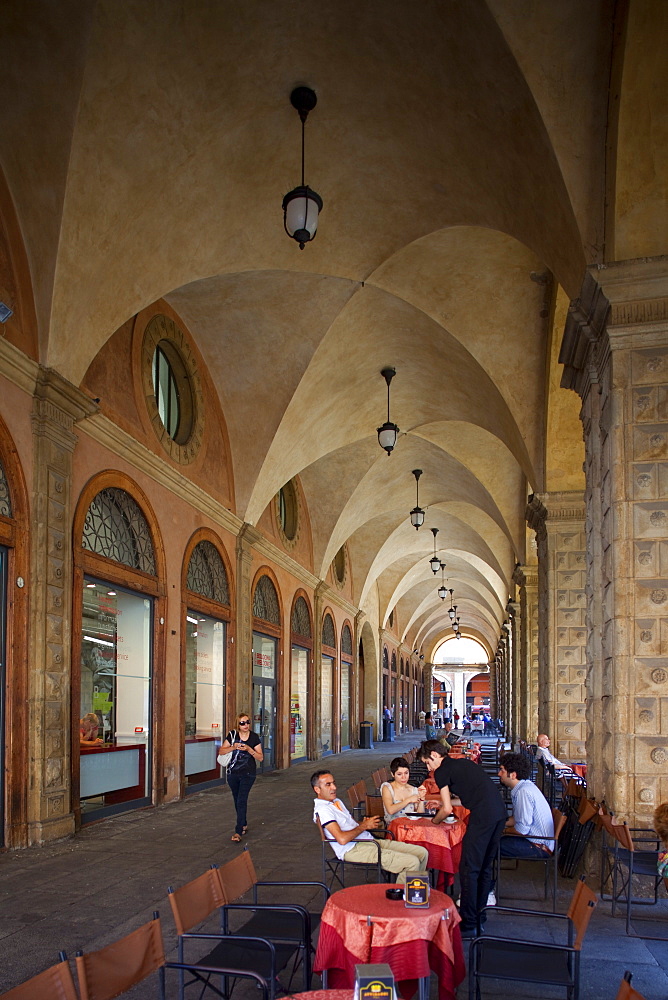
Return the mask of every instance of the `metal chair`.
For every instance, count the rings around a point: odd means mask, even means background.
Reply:
[[[552,808],[554,837],[533,837],[530,839],[545,841],[554,840],[554,850],[549,854],[545,853],[544,857],[512,859],[502,857],[500,841],[497,853],[497,870],[496,893],[500,898],[500,886],[501,860],[513,860],[544,865],[544,899],[547,899],[549,877],[551,876],[552,900],[552,911],[556,913],[557,880],[560,850],[559,839],[566,822],[566,816],[557,809]]]
[[[658,901],[658,889],[663,879],[657,872],[657,865],[660,843],[654,831],[648,829],[630,828],[624,823],[616,823],[613,816],[601,808],[598,815],[602,826],[602,856],[601,899],[611,899],[611,916],[615,915],[617,904],[624,901],[626,912],[625,934],[647,940],[668,940],[664,937],[635,933],[631,928],[631,905],[655,905]],[[633,897],[633,878],[642,877],[651,879],[653,898]],[[612,880],[611,894],[606,894],[606,885]],[[643,845],[650,848],[643,851]]]
[[[181,962],[166,962],[159,916],[156,910],[151,921],[117,941],[95,952],[78,953],[75,959],[81,1000],[110,1000],[125,993],[153,973],[157,974],[160,999],[165,1000],[165,969],[194,972],[195,967]],[[203,962],[196,965],[197,973],[219,974],[225,977],[240,977],[252,979],[263,991],[264,1000],[269,1000],[269,988],[265,979],[253,970],[220,965],[207,967]],[[209,988],[222,998],[227,995],[209,983]]]
[[[481,1000],[480,981],[486,978],[519,981],[564,987],[569,1000],[579,1000],[580,952],[590,919],[597,902],[596,896],[586,885],[583,879],[578,882],[567,914],[545,913],[517,908],[493,907],[494,914],[536,915],[542,919],[567,921],[567,944],[558,944],[553,941],[529,940],[490,934],[473,938],[469,952],[469,1000]]]
[[[631,971],[625,971],[624,975],[617,994],[615,1000],[645,1000],[645,998],[633,988],[631,987],[632,975]]]
[[[318,818],[316,818],[316,823],[320,833],[322,844],[322,866],[323,882],[327,883],[329,876],[329,889],[331,890],[335,881],[339,883],[341,888],[345,888],[345,880],[346,866],[364,871],[366,877],[371,871],[376,876],[374,881],[378,883],[389,880],[391,874],[382,869],[381,858],[381,850],[377,840],[357,838],[348,843],[376,844],[377,860],[372,863],[367,863],[350,861],[346,862],[345,857],[339,858],[334,852],[331,839],[327,837]]]
[[[78,1000],[76,989],[66,954],[61,951],[59,955],[61,961],[23,983],[2,994],[2,1000],[57,1000]]]

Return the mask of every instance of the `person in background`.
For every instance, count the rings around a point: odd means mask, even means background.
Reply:
[[[557,777],[571,777],[574,773],[570,765],[563,763],[550,752],[550,738],[545,734],[540,734],[537,739],[537,748],[536,759],[542,759],[554,766]]]
[[[425,720],[426,714],[424,709],[421,709],[418,716],[419,724],[419,728],[423,728],[425,724]]]
[[[425,740],[432,740],[436,739],[436,730],[433,724],[432,713],[426,713],[425,718]]]
[[[310,781],[315,795],[313,821],[319,820],[322,828],[337,857],[353,863],[375,863],[378,856],[376,845],[381,849],[381,864],[384,870],[396,873],[397,883],[404,884],[408,873],[426,871],[428,859],[427,849],[417,845],[390,840],[374,840],[369,831],[377,828],[381,822],[380,817],[366,817],[358,824],[336,794],[336,786],[332,773],[326,770],[318,770],[312,774]],[[368,845],[362,841],[372,841]]]
[[[386,823],[398,818],[403,818],[407,813],[424,812],[424,794],[420,794],[417,788],[409,783],[410,770],[408,763],[405,759],[398,757],[391,761],[390,768],[393,778],[393,782],[383,782],[380,788],[384,811],[384,816]]]
[[[233,796],[236,813],[236,822],[235,831],[231,838],[232,842],[239,842],[247,832],[247,805],[249,794],[256,777],[256,763],[263,761],[263,749],[258,735],[250,729],[251,721],[248,713],[243,712],[237,716],[237,730],[228,732],[221,747],[221,754],[233,751],[233,756],[227,768],[227,780]]]
[[[440,791],[441,805],[431,822],[437,826],[453,813],[452,797],[458,797],[464,807],[470,810],[467,830],[462,841],[462,853],[459,873],[461,890],[459,911],[462,919],[461,932],[466,938],[477,935],[479,913],[487,904],[491,889],[493,864],[506,819],[506,808],[498,789],[480,766],[465,758],[448,759],[448,752],[439,741],[424,741],[417,754],[426,762]],[[483,914],[481,924],[486,919]]]
[[[441,737],[441,742],[445,742],[449,746],[454,746],[458,742],[459,738],[453,731],[452,723],[446,721],[445,728],[445,733],[443,737]]]
[[[98,737],[99,727],[99,720],[97,715],[91,712],[86,714],[80,721],[80,746],[99,746],[103,744],[103,740]]]
[[[459,724],[460,716],[456,708],[453,713],[454,728],[457,729]]]

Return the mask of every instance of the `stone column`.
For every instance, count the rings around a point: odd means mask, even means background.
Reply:
[[[513,575],[513,579],[519,588],[521,625],[519,658],[520,666],[518,679],[520,688],[518,695],[519,708],[518,725],[518,737],[534,743],[537,732],[538,717],[538,566],[517,566]]]
[[[648,825],[655,805],[668,798],[668,667],[668,381],[668,270],[665,259],[610,264],[586,276],[579,299],[570,306],[560,359],[566,366],[561,384],[580,393],[585,441],[588,623],[587,667],[588,783],[590,792],[633,825]]]
[[[234,698],[236,712],[252,710],[252,596],[251,592],[252,580],[253,547],[262,537],[261,533],[248,523],[244,523],[241,528],[237,537],[236,548],[237,563],[236,572],[236,658]]]
[[[73,431],[76,421],[94,413],[97,408],[90,399],[52,370],[41,368],[36,383],[32,414],[33,453],[34,459],[31,528],[32,591],[30,609],[29,711],[30,773],[28,780],[28,837],[31,844],[70,835],[75,828],[71,809],[71,699],[70,692],[72,580],[72,500],[71,495],[72,457],[77,438]]]
[[[490,677],[490,714],[494,717],[498,716],[499,700],[499,691],[498,687],[500,670],[497,659],[496,658],[489,662],[488,666]]]
[[[587,635],[585,619],[586,605],[585,509],[583,493],[575,492],[561,492],[531,496],[526,514],[529,525],[536,533],[539,567],[539,681],[538,730],[551,736],[557,757],[563,760],[585,760],[586,644]]]
[[[521,662],[520,658],[521,638],[521,615],[519,603],[510,600],[507,606],[510,625],[509,643],[510,649],[509,653],[510,659],[508,666],[509,675],[508,716],[505,720],[506,727],[505,731],[506,739],[514,745],[520,737],[519,729],[520,707]]]
[[[431,663],[423,663],[424,695],[424,704],[425,712],[430,712],[432,704],[433,672],[435,666]]]

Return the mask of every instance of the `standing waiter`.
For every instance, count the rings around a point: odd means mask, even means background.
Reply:
[[[493,863],[506,819],[506,809],[498,789],[480,766],[465,758],[448,759],[449,749],[436,740],[427,740],[421,744],[419,756],[425,763],[440,790],[441,806],[431,822],[437,825],[454,812],[450,795],[459,797],[463,806],[470,811],[467,830],[462,842],[462,853],[459,873],[461,890],[460,911],[462,936],[471,937],[476,935],[478,926],[478,913],[486,905],[491,886]]]

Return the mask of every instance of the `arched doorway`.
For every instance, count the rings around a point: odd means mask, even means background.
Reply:
[[[253,593],[252,670],[253,674],[252,697],[252,710],[253,728],[259,735],[263,745],[264,757],[260,771],[271,770],[275,767],[276,738],[278,658],[281,635],[281,611],[277,587],[266,571],[258,577]]]
[[[325,756],[334,752],[335,729],[334,731],[336,679],[336,635],[333,618],[331,612],[326,612],[323,616],[321,646],[321,704],[320,747],[321,755]]]
[[[310,607],[305,594],[297,594],[294,599],[291,617],[291,664],[290,687],[290,762],[308,759],[308,726],[311,715],[309,702],[313,644],[312,635],[312,619]]]
[[[99,480],[109,482],[90,497],[91,487],[84,491],[74,520],[75,598],[79,605],[79,628],[73,634],[73,806],[78,822],[89,822],[116,813],[151,803],[161,750],[155,738],[161,706],[154,705],[156,603],[162,594],[161,551],[156,547],[157,529],[147,500],[133,483],[109,475]]]
[[[341,634],[340,677],[340,695],[339,699],[340,709],[340,750],[349,749],[351,745],[352,690],[351,685],[352,676],[353,646],[352,632],[349,623],[344,623]]]
[[[183,779],[186,793],[221,783],[225,780],[216,758],[226,728],[226,669],[227,635],[231,617],[229,575],[221,553],[222,545],[212,538],[203,538],[188,547],[185,565],[183,648],[182,695],[184,736]]]

